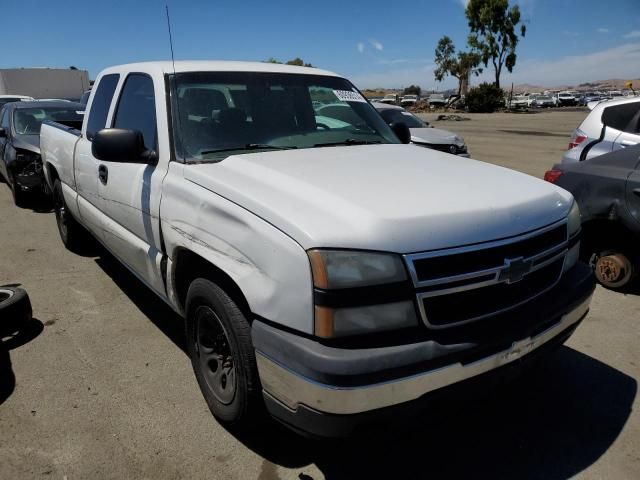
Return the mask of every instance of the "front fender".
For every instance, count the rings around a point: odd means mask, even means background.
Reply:
[[[294,329],[308,333],[313,333],[312,281],[309,261],[304,249],[291,238],[270,224],[243,208],[218,195],[170,173],[164,181],[161,211],[163,236],[170,268],[176,269],[175,259],[181,247],[199,255],[224,272],[238,285],[247,300],[252,313]],[[177,295],[173,282],[168,282],[170,300],[177,305]],[[167,277],[172,278],[173,272],[169,271]]]

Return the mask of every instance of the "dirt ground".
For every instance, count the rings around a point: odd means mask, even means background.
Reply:
[[[36,321],[18,337],[4,342],[0,352],[0,479],[203,478],[273,480],[277,479],[364,478],[493,478],[561,479],[572,478],[640,479],[640,406],[636,386],[640,375],[640,295],[623,295],[597,288],[590,313],[571,340],[535,370],[513,382],[445,402],[405,429],[376,430],[366,437],[337,442],[308,441],[270,423],[249,434],[233,435],[212,418],[200,393],[185,352],[181,321],[110,256],[98,250],[79,257],[64,250],[57,234],[54,216],[37,208],[15,208],[7,185],[0,184],[0,284],[21,283],[30,292]],[[534,114],[467,115],[471,121],[433,123],[464,136],[473,157],[539,176],[561,157],[571,133],[586,113],[557,111]]]

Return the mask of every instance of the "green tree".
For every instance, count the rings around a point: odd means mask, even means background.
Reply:
[[[405,95],[412,94],[420,96],[421,92],[421,87],[417,85],[411,85],[408,87],[404,88],[403,94]]]
[[[435,63],[437,67],[433,74],[437,81],[442,81],[445,77],[450,75],[458,80],[458,87],[457,96],[461,96],[462,84],[473,72],[476,76],[483,70],[477,67],[480,62],[480,58],[478,54],[474,52],[457,52],[454,44],[450,37],[444,35],[439,41],[435,51]]]
[[[465,12],[471,32],[468,39],[469,44],[475,53],[476,51],[486,68],[491,61],[495,75],[495,85],[500,88],[500,76],[504,66],[511,73],[516,63],[516,55],[515,51],[519,40],[518,31],[523,38],[526,32],[526,26],[520,23],[520,10],[517,4],[509,8],[509,0],[470,0],[466,8]]]
[[[309,63],[305,63],[301,58],[297,57],[291,60],[290,60],[285,63],[287,65],[302,66],[309,67],[313,67],[313,65]],[[269,59],[264,62],[266,63],[281,64],[284,63],[280,61],[273,57],[270,57]]]

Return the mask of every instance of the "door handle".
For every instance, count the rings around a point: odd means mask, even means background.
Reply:
[[[622,142],[621,140],[621,145],[624,146],[634,146],[638,144],[638,143],[633,141],[627,140],[623,140]]]
[[[100,165],[98,171],[98,176],[100,180],[103,185],[106,185],[108,180],[108,168],[104,165]]]
[[[635,195],[640,197],[640,188],[637,188],[633,190],[633,192]]]

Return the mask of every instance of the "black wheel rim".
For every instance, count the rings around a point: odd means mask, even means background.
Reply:
[[[60,191],[56,191],[54,197],[54,206],[58,229],[62,238],[66,239],[68,230],[67,221],[67,215],[68,215],[65,204]]]
[[[231,403],[235,397],[237,386],[236,366],[228,335],[217,314],[209,306],[199,306],[195,313],[195,344],[199,370],[213,396],[221,403],[227,405]]]

